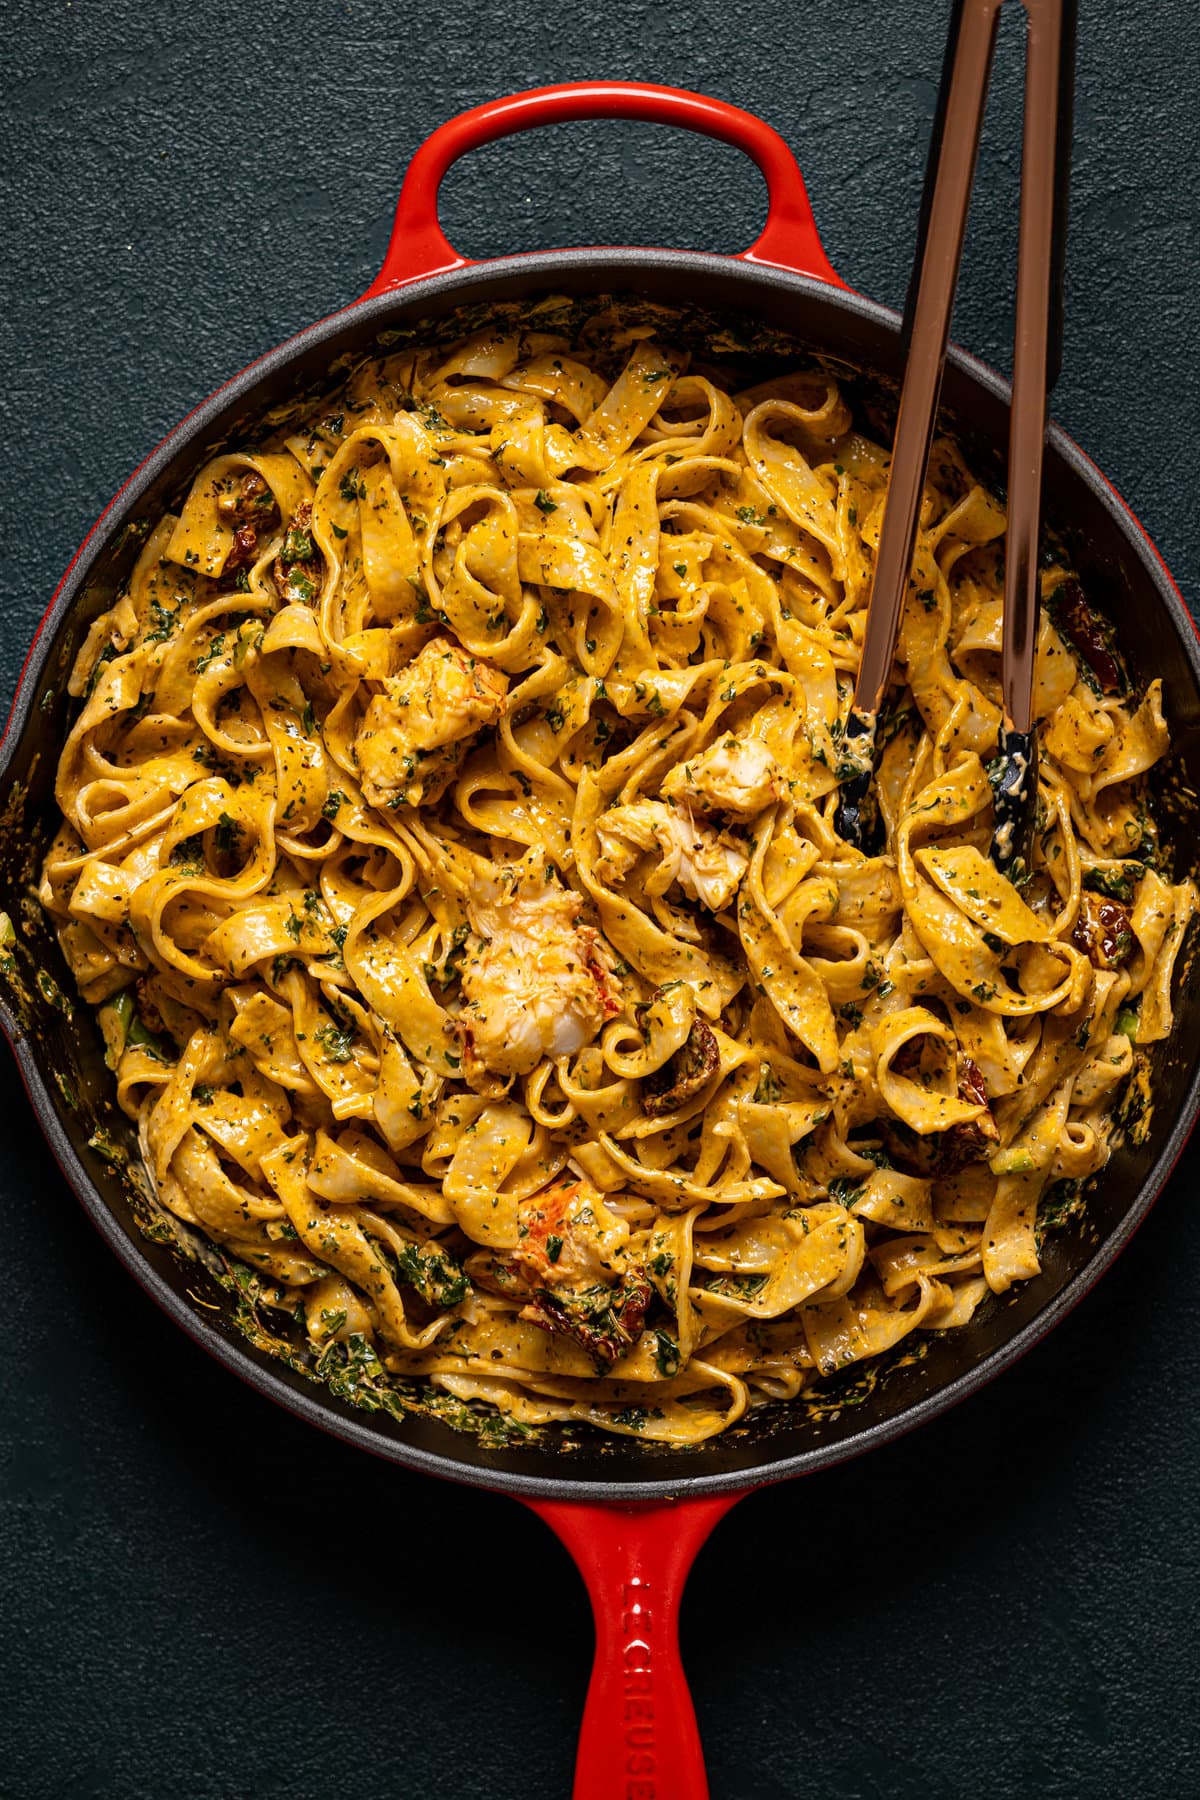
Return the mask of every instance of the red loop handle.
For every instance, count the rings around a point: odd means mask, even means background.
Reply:
[[[596,1650],[578,1746],[573,1800],[708,1800],[709,1791],[695,1715],[679,1656],[678,1617],[683,1588],[697,1551],[724,1514],[743,1496],[739,1493],[716,1498],[625,1507],[604,1507],[571,1502],[531,1502],[532,1509],[554,1530],[573,1558],[587,1586],[595,1618]]]
[[[469,266],[471,261],[452,247],[440,228],[437,197],[444,174],[459,157],[484,144],[532,127],[596,117],[627,118],[688,128],[736,146],[756,161],[768,188],[768,215],[762,234],[737,260],[776,266],[844,289],[822,248],[802,174],[783,137],[761,119],[742,109],[702,94],[649,84],[614,82],[580,82],[530,90],[478,106],[445,122],[417,149],[406,174],[383,267],[362,298],[378,295],[424,277]]]

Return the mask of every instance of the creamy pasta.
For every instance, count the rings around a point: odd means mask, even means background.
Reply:
[[[1039,1208],[1103,1168],[1134,1065],[1172,1029],[1171,973],[1198,896],[1167,873],[1140,779],[1169,749],[1158,680],[1137,691],[1070,568],[1046,563],[1036,671],[1041,788],[1032,876],[1020,890],[993,869],[988,761],[997,743],[1004,512],[948,440],[935,444],[873,786],[887,848],[867,856],[837,836],[836,796],[887,477],[888,453],[858,427],[837,381],[817,367],[770,373],[676,349],[662,318],[602,305],[571,335],[504,311],[473,336],[360,360],[334,394],[201,467],[178,511],[154,522],[127,587],[89,633],[72,680],[82,704],[57,770],[61,819],[40,886],[82,996],[96,1008],[118,1091],[161,1204],[242,1273],[318,1375],[361,1369],[400,1396],[423,1388],[526,1427],[569,1421],[688,1444],[921,1332],[966,1327],[983,1300],[1039,1273]]]

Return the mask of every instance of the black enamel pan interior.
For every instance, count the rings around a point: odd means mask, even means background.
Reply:
[[[174,504],[212,448],[280,402],[327,381],[336,359],[380,348],[380,334],[460,307],[543,294],[626,294],[745,317],[787,332],[803,350],[836,359],[886,389],[899,370],[898,319],[884,308],[818,281],[718,256],[664,251],[586,250],[513,257],[428,278],[360,303],[309,330],[252,366],[192,415],[140,469],[89,538],[47,613],[20,682],[0,769],[0,904],[19,927],[0,992],[0,1013],[36,1113],[69,1183],[104,1239],[157,1302],[219,1361],[310,1422],[408,1467],[533,1498],[628,1500],[730,1492],[822,1467],[892,1437],[960,1400],[1014,1360],[1063,1316],[1124,1247],[1167,1180],[1197,1111],[1200,1061],[1200,988],[1181,982],[1175,1035],[1153,1054],[1154,1106],[1145,1142],[1121,1146],[1091,1193],[1086,1213],[1046,1240],[1043,1275],[984,1308],[969,1328],[929,1338],[924,1355],[897,1366],[842,1408],[771,1407],[713,1442],[685,1451],[579,1432],[568,1455],[551,1436],[543,1443],[490,1447],[434,1418],[362,1412],[248,1342],[231,1317],[227,1298],[204,1273],[138,1229],[136,1186],[111,1162],[112,1142],[129,1142],[89,1010],[71,999],[71,980],[29,890],[53,825],[52,774],[72,713],[65,678],[91,619],[111,604],[138,551],[137,523]],[[1095,468],[1064,435],[1053,431],[1046,464],[1045,516],[1079,567],[1093,600],[1113,618],[1137,679],[1162,676],[1174,747],[1159,800],[1168,841],[1191,842],[1188,797],[1200,792],[1200,653],[1187,611],[1150,542]],[[1004,469],[1008,390],[998,377],[962,353],[952,352],[942,397],[948,425],[982,473]]]

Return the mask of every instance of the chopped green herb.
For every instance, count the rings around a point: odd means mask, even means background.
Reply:
[[[318,1029],[314,1034],[315,1040],[321,1044],[326,1061],[337,1064],[344,1064],[350,1062],[353,1056],[353,1046],[357,1035],[353,1028],[341,1028],[332,1024]]]

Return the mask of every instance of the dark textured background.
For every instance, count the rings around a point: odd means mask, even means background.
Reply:
[[[7,1800],[316,1800],[333,1795],[563,1800],[591,1641],[583,1592],[556,1542],[515,1502],[413,1478],[309,1432],[230,1379],[162,1319],[94,1239],[30,1122],[10,1068],[0,1186],[4,1352],[0,1365],[0,1794]],[[704,10],[676,0],[298,4],[288,0],[192,0],[185,6],[9,1],[4,119],[3,497],[0,698],[6,704],[34,624],[92,518],[162,433],[221,380],[261,350],[358,293],[378,267],[402,168],[420,139],[450,113],[523,85],[587,76],[663,79],[759,109],[798,150],[834,266],[864,293],[901,302],[943,26],[932,0],[783,8],[752,0]],[[868,1461],[750,1498],[721,1528],[697,1564],[682,1627],[717,1800],[1180,1796],[1197,1793],[1199,1356],[1194,1152],[1124,1260],[1050,1342],[961,1411]],[[1195,280],[1200,52],[1192,0],[1084,0],[1065,370],[1054,409],[1142,515],[1191,601],[1200,597],[1196,456],[1200,306]],[[764,208],[759,177],[735,152],[654,127],[568,126],[482,152],[449,178],[443,213],[450,237],[471,254],[592,240],[742,248]],[[1021,11],[1006,20],[955,336],[990,360],[1005,363],[1016,183]]]

